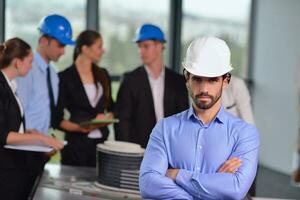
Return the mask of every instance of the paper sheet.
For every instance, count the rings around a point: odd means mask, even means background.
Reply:
[[[45,146],[39,145],[6,145],[3,147],[9,149],[22,150],[26,151],[43,152],[50,152],[54,150],[52,147]],[[64,145],[68,144],[67,143],[67,141],[64,141]]]

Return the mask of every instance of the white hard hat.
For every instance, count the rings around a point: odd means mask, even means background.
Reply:
[[[182,63],[185,70],[192,74],[197,76],[208,77],[216,77],[221,76],[229,72],[233,69],[230,63],[230,52],[229,48],[226,43],[222,40],[218,38],[214,37],[203,37],[194,40],[189,46],[187,50],[186,57],[183,63]]]

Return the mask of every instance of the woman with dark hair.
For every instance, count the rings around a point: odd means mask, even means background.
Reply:
[[[65,165],[96,167],[96,146],[98,143],[102,143],[107,139],[109,131],[107,126],[108,124],[97,126],[84,127],[80,126],[80,123],[92,119],[112,119],[113,117],[112,111],[113,107],[113,102],[111,96],[111,82],[108,72],[103,68],[96,65],[100,60],[104,52],[102,37],[98,32],[90,30],[86,30],[79,35],[76,41],[76,46],[74,52],[73,64],[64,71],[59,74],[60,79],[58,111],[60,120],[60,127],[65,133],[65,139],[69,142],[62,152],[62,158],[61,163]],[[64,109],[70,112],[70,119],[63,119]]]
[[[5,148],[5,145],[32,144],[41,144],[52,147],[56,150],[63,148],[63,143],[53,138],[40,133],[35,130],[26,131],[23,108],[16,94],[16,83],[15,78],[19,76],[25,76],[31,68],[33,58],[33,54],[30,46],[22,40],[18,38],[13,38],[0,45],[0,128],[0,156],[1,160],[0,169],[0,189],[1,199],[14,200],[27,199],[34,182],[34,178],[31,163],[30,163],[32,156],[37,155],[32,152]]]

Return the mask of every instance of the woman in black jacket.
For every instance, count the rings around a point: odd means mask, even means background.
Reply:
[[[21,105],[15,93],[16,89],[16,82],[14,79],[19,76],[25,76],[28,72],[30,70],[33,57],[32,51],[29,45],[19,38],[13,38],[0,45],[0,117],[0,156],[1,160],[0,169],[0,189],[1,199],[10,200],[14,200],[27,199],[34,182],[33,172],[30,163],[32,156],[37,155],[31,152],[20,150],[9,149],[4,145],[33,144],[43,144],[52,147],[56,150],[60,149],[64,146],[62,142],[42,134],[34,130],[26,131],[25,126],[24,113]]]
[[[62,152],[62,158],[61,163],[65,165],[96,167],[96,145],[103,142],[107,139],[109,131],[106,124],[99,126],[82,127],[79,123],[97,118],[98,119],[109,119],[113,118],[112,110],[113,108],[113,102],[111,96],[111,83],[109,75],[105,69],[98,66],[94,63],[99,62],[104,52],[102,38],[99,33],[91,30],[86,30],[79,35],[76,41],[76,46],[74,52],[74,63],[64,71],[59,74],[60,79],[58,111],[60,120],[60,128],[65,131],[65,139],[69,142]],[[70,119],[63,119],[64,109],[70,112]]]

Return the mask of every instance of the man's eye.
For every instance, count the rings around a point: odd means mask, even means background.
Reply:
[[[199,78],[193,77],[192,80],[196,82],[201,82],[201,79]]]
[[[211,78],[213,79],[209,79],[209,82],[214,83],[220,81],[216,78]]]

